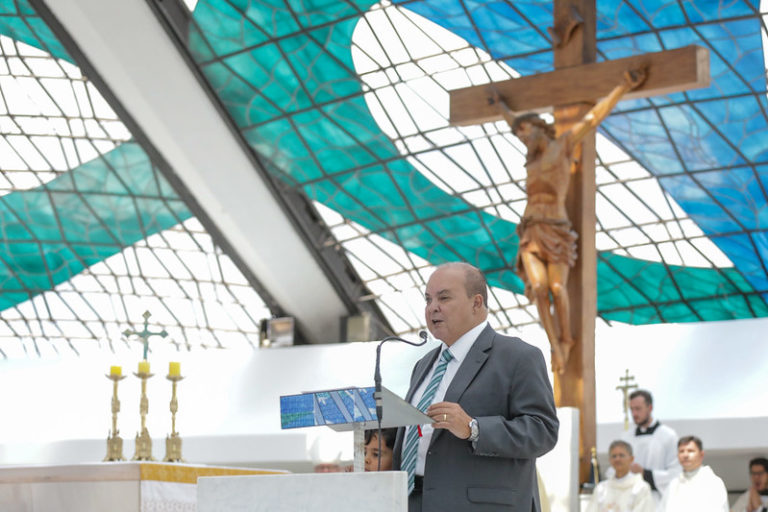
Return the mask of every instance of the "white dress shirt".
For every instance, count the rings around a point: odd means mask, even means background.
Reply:
[[[434,372],[435,367],[440,361],[443,351],[449,349],[453,357],[447,365],[445,373],[435,393],[432,403],[437,403],[443,401],[447,390],[462,363],[481,332],[488,326],[488,321],[484,321],[463,335],[449,348],[443,343],[440,353],[420,385],[412,396],[411,403],[416,408]],[[426,456],[434,430],[431,424],[421,425],[422,436],[419,441],[415,474],[423,476]]]

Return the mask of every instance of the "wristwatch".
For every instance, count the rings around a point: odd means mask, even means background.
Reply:
[[[468,440],[471,442],[476,442],[479,437],[479,429],[477,420],[473,417],[469,423],[470,433]]]

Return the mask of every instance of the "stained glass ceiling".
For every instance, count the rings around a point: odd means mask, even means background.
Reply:
[[[497,290],[506,290],[506,301],[495,305],[501,326],[532,320],[518,280],[510,271],[518,242],[513,230],[524,205],[523,150],[502,122],[454,129],[447,122],[447,90],[552,70],[551,42],[545,28],[552,22],[552,2],[483,2],[431,0],[375,4],[363,1],[249,4],[247,9],[237,2],[203,1],[196,3],[189,50],[253,148],[273,166],[274,174],[342,216],[335,225],[348,248],[382,238],[409,252],[386,272],[360,264],[378,298],[402,294],[411,284],[422,285],[418,272],[422,265],[462,258],[486,270]],[[640,324],[765,316],[765,164],[766,159],[765,64],[762,47],[766,27],[756,2],[599,2],[598,49],[602,60],[699,43],[711,51],[712,87],[651,99],[624,102],[600,131],[598,210],[598,308],[602,318]]]
[[[483,268],[492,280],[492,322],[501,329],[535,323],[535,314],[511,270],[517,245],[514,229],[524,206],[523,149],[503,122],[458,128],[448,125],[447,90],[551,70],[551,2],[408,1],[376,4],[370,1],[290,1],[252,2],[207,0],[186,2],[192,10],[187,49],[247,141],[275,179],[311,197],[335,237],[319,244],[339,244],[371,292],[358,300],[377,302],[398,334],[421,328],[423,283],[431,265],[462,258]],[[196,221],[109,108],[26,4],[2,0],[3,67],[0,71],[4,110],[0,116],[3,143],[14,151],[0,150],[4,219],[19,231],[4,230],[5,248],[18,248],[6,262],[1,334],[17,348],[31,352],[109,340],[146,299],[156,301],[158,321],[182,339],[207,346],[253,342],[259,319],[269,314],[253,290]],[[598,1],[598,53],[601,60],[697,44],[710,48],[712,84],[708,89],[622,103],[598,134],[598,307],[601,318],[636,324],[759,317],[767,314],[766,178],[768,159],[765,67],[766,11],[755,1],[644,2]],[[69,223],[53,197],[61,190],[103,221],[93,232],[59,235]],[[59,224],[35,226],[35,214],[20,222],[19,212],[37,212],[40,204],[52,205]],[[187,258],[209,269],[209,277],[200,280]],[[97,187],[121,187],[118,195],[95,194]],[[37,265],[36,281],[18,271]]]
[[[0,36],[0,194],[0,222],[2,229],[0,280],[0,357],[45,357],[72,351],[78,354],[133,344],[121,334],[128,327],[141,330],[144,310],[152,311],[151,324],[164,326],[170,335],[166,341],[184,350],[194,347],[222,348],[238,344],[258,344],[260,319],[269,317],[269,311],[245,278],[192,214],[99,93],[28,7],[21,7],[22,17],[6,7],[0,16],[3,32],[17,37]]]

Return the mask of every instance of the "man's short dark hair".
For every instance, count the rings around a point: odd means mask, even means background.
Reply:
[[[757,457],[749,461],[749,468],[750,468],[755,465],[760,465],[762,466],[764,470],[768,472],[768,458],[762,457]]]
[[[617,447],[623,447],[631,457],[633,453],[632,445],[625,441],[621,440],[615,440],[610,444],[608,453],[610,454],[613,450],[613,449]]]
[[[639,389],[634,391],[629,395],[629,399],[631,400],[637,397],[643,397],[645,401],[646,405],[653,405],[653,399],[651,393],[648,391],[643,389]]]
[[[472,297],[477,294],[481,295],[483,301],[483,305],[488,309],[487,288],[487,281],[483,273],[477,267],[465,262],[450,262],[438,266],[438,268],[453,266],[458,266],[464,271],[465,285],[465,289],[468,297]]]
[[[700,438],[696,436],[690,435],[688,436],[684,436],[680,438],[677,444],[678,448],[691,442],[695,443],[700,451],[704,450],[703,449],[703,444]]]
[[[382,438],[382,444],[386,446],[391,449],[395,448],[394,447],[396,434],[397,432],[397,428],[381,428]],[[375,434],[378,438],[378,429],[370,429],[364,431],[364,443],[367,445]]]

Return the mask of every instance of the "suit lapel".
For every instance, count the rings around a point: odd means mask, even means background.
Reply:
[[[450,402],[458,402],[468,386],[488,358],[494,334],[495,334],[489,324],[480,334],[468,353],[451,382],[446,392],[444,400]]]
[[[495,331],[488,325],[480,334],[468,353],[451,382],[445,394],[444,401],[458,403],[461,397],[478,372],[484,364],[488,357]],[[430,445],[446,430],[444,429],[436,429],[431,440]]]
[[[412,382],[406,396],[405,401],[410,403],[415,392],[429,372],[440,352],[442,346],[441,342],[440,345],[420,360],[415,369]]]

